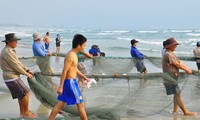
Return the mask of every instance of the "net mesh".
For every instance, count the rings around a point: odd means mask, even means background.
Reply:
[[[97,57],[93,59],[84,59],[88,70],[87,76],[91,78],[95,78],[97,81],[97,85],[94,85],[90,88],[84,88],[82,93],[84,100],[85,104],[85,108],[87,112],[89,119],[110,120],[116,120],[133,116],[139,119],[154,116],[155,114],[159,114],[164,116],[169,114],[167,112],[173,108],[172,100],[172,96],[167,96],[165,88],[163,83],[167,81],[169,83],[174,84],[178,84],[182,91],[185,89],[189,89],[191,93],[194,91],[191,87],[198,82],[198,73],[194,72],[193,71],[193,75],[188,75],[183,72],[180,73],[178,78],[173,77],[173,75],[169,74],[163,74],[161,71],[161,58],[157,58],[149,57],[144,61],[147,68],[149,72],[148,74],[139,74],[135,67],[135,62],[131,58],[109,57]],[[57,96],[56,91],[60,81],[60,77],[63,66],[64,58],[59,56],[51,56],[53,57],[31,58],[22,58],[21,61],[27,65],[36,69],[37,69],[34,78],[28,80],[31,90],[36,94],[34,95],[46,106],[50,108],[54,106],[57,102]],[[66,106],[62,109],[68,114],[65,117],[68,119],[77,119],[78,113],[76,106]],[[183,94],[191,95],[191,99],[187,101],[191,101],[199,100],[200,98],[199,96],[194,96],[187,91],[182,93]],[[193,105],[191,106],[187,105],[195,110],[200,109]],[[195,92],[194,94],[199,94],[200,92]],[[192,77],[192,80],[188,80],[188,79]]]

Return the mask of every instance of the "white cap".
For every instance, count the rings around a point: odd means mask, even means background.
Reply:
[[[33,40],[39,40],[37,39],[42,38],[42,35],[40,33],[36,32],[33,34]]]

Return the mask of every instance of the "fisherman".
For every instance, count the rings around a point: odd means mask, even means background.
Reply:
[[[16,54],[15,48],[17,47],[18,40],[22,40],[18,38],[17,38],[15,34],[16,33],[9,33],[5,35],[6,40],[3,41],[1,41],[6,43],[6,45],[1,52],[1,68],[3,72],[3,78],[5,83],[9,89],[13,99],[18,99],[18,102],[20,110],[20,116],[18,117],[25,118],[35,118],[38,116],[30,111],[29,108],[29,103],[30,91],[29,89],[20,78],[20,74],[22,74],[30,78],[34,77],[33,76],[33,72],[22,64],[18,58]]]
[[[162,61],[162,65],[163,73],[166,73],[170,75],[174,80],[164,78],[164,87],[165,85],[167,95],[169,95],[173,94],[174,96],[173,102],[174,104],[173,113],[178,113],[178,106],[183,111],[184,115],[194,116],[198,113],[194,112],[189,112],[186,108],[181,98],[181,91],[178,84],[179,73],[179,69],[185,70],[187,74],[192,74],[192,73],[191,69],[179,60],[174,53],[174,52],[176,49],[177,45],[179,45],[175,39],[173,38],[169,38],[166,40],[166,44],[164,48],[166,49],[166,51],[163,57]]]
[[[195,57],[196,63],[198,70],[199,74],[200,72],[200,41],[198,41],[196,45],[197,46],[193,51]]]
[[[143,62],[144,58],[144,56],[141,52],[140,53],[136,47],[138,42],[138,41],[134,39],[132,39],[131,42],[131,48],[130,53],[133,59],[136,63],[135,65],[137,69],[138,72],[143,73],[147,73],[147,70]]]

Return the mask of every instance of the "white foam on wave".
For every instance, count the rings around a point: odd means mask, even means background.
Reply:
[[[160,31],[137,31],[140,33],[158,33]]]
[[[101,35],[112,35],[116,34],[127,33],[131,31],[123,30],[114,30],[112,31],[102,31],[96,34]]]
[[[115,30],[113,31],[103,31],[101,32],[110,33],[126,33],[130,31],[124,30]]]
[[[139,40],[139,43],[144,44],[157,45],[162,45],[163,43],[164,42],[158,41],[154,41],[148,40],[150,41]]]
[[[187,33],[188,36],[192,36],[199,37],[200,35],[200,33]]]
[[[171,32],[176,33],[186,33],[193,32],[193,30],[170,30]]]
[[[181,44],[184,45],[182,44],[191,45],[196,45],[196,42],[200,40],[199,39],[191,38],[188,39],[183,41],[179,41],[177,42]]]
[[[132,38],[127,38],[119,37],[115,39],[121,40],[125,40],[130,41],[131,39]]]
[[[137,48],[141,51],[148,51],[157,52],[161,52],[161,50],[159,49],[149,49],[141,48]]]

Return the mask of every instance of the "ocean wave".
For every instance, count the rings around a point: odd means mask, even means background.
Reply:
[[[130,31],[124,30],[115,30],[113,31],[103,31],[101,32],[110,33],[126,33]]]
[[[161,41],[154,41],[148,40],[150,41],[139,40],[139,43],[144,44],[157,45],[162,45],[164,43]]]
[[[160,31],[138,31],[138,33],[158,33]]]
[[[159,50],[157,49],[150,49],[140,48],[137,50],[142,51],[146,51],[157,52],[161,52],[160,48]]]
[[[130,41],[131,39],[132,38],[127,38],[119,37],[115,39],[120,40],[125,40]]]
[[[200,32],[200,30],[194,30],[194,32]]]
[[[195,31],[193,30],[170,30],[170,32],[175,33],[187,33]]]
[[[189,39],[182,41],[178,41],[178,43],[180,43],[182,45],[196,45],[196,42],[200,39],[196,39],[190,38]]]
[[[200,33],[187,33],[188,36],[192,36],[199,37],[200,35]]]
[[[112,47],[108,47],[107,49],[114,50],[130,50],[130,48],[129,47],[125,47],[116,46]]]
[[[111,35],[118,34],[127,33],[131,31],[121,30],[117,31],[119,30],[116,30],[112,31],[102,31],[96,34],[101,35]]]

